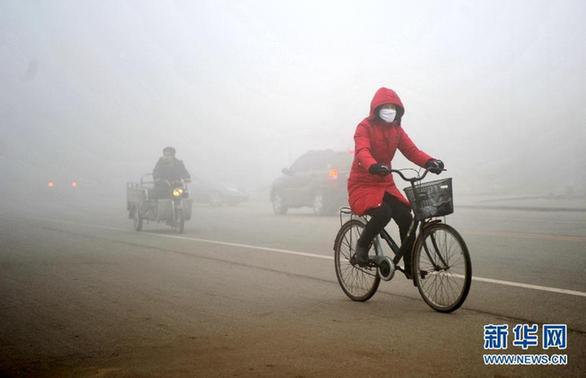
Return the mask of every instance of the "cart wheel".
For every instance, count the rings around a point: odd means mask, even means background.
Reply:
[[[272,204],[273,210],[275,215],[284,215],[287,213],[288,209],[284,199],[281,195],[277,193],[273,196],[272,200]]]
[[[184,224],[185,220],[183,211],[182,209],[178,209],[176,213],[175,225],[175,229],[177,232],[178,233],[184,233]]]
[[[137,231],[141,231],[143,226],[143,219],[140,215],[138,206],[137,208],[136,206],[133,213],[133,221],[134,229]]]

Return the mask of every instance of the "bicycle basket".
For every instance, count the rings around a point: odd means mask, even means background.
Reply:
[[[424,219],[434,217],[444,216],[453,213],[453,205],[452,182],[451,178],[432,181],[415,185],[415,190],[411,187],[404,188],[404,190],[414,210],[416,219]]]

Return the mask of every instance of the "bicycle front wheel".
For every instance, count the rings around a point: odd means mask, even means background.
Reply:
[[[418,239],[414,252],[413,261],[413,278],[424,301],[436,311],[448,313],[457,310],[464,302],[470,289],[472,272],[469,251],[462,237],[453,227],[445,224],[434,224],[424,230]]]
[[[380,278],[377,271],[376,266],[360,267],[354,261],[356,242],[360,236],[365,226],[364,222],[354,219],[347,222],[343,225],[338,233],[334,246],[334,258],[336,274],[339,283],[342,289],[347,296],[354,301],[365,301],[371,298],[375,293],[380,283]]]

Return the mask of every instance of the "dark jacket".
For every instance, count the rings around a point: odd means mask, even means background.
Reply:
[[[168,159],[160,158],[157,163],[153,171],[153,178],[156,180],[161,180],[176,181],[182,179],[190,179],[190,174],[186,169],[183,162],[173,157],[172,159]]]

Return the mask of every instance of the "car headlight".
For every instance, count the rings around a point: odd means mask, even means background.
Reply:
[[[180,197],[183,193],[184,192],[183,189],[179,188],[175,188],[172,193],[173,196],[176,197]]]

